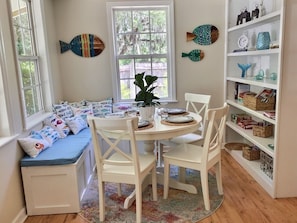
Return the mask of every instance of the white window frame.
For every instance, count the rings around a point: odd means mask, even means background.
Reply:
[[[37,69],[40,87],[40,100],[41,110],[32,115],[26,118],[26,109],[23,90],[22,87],[22,79],[20,70],[18,73],[20,93],[21,94],[20,99],[22,103],[23,112],[23,129],[27,130],[38,124],[48,117],[51,112],[52,98],[53,100],[52,86],[49,63],[48,47],[46,41],[47,41],[46,34],[46,25],[44,17],[44,8],[43,1],[39,0],[27,0],[30,1],[31,18],[33,33],[33,40],[35,43],[35,47],[36,55],[26,58],[28,59],[37,61]],[[19,64],[19,60],[23,60],[25,58],[22,56],[18,56],[16,51],[17,64]]]
[[[175,42],[174,35],[175,37],[174,28],[174,0],[149,1],[114,1],[106,3],[107,11],[107,16],[108,28],[109,36],[112,41],[110,41],[111,57],[111,66],[113,89],[113,93],[114,101],[119,102],[119,101],[130,102],[135,101],[131,99],[129,100],[120,100],[120,80],[118,72],[119,69],[117,65],[117,54],[115,41],[115,37],[113,15],[113,10],[121,8],[138,8],[147,6],[151,8],[152,7],[166,7],[168,11],[168,16],[167,20],[168,24],[167,39],[168,44],[167,48],[168,52],[167,62],[168,80],[168,98],[161,98],[160,101],[163,102],[171,102],[176,101],[176,86],[175,63]]]

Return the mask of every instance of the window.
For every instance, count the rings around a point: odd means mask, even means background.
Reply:
[[[31,0],[11,0],[12,16],[12,21],[16,51],[21,93],[25,119],[27,121],[34,118],[44,112],[43,100],[42,93],[42,87],[39,69],[39,58],[37,54],[37,49],[36,49],[31,7]]]
[[[173,0],[168,1],[146,1],[128,2],[124,1],[120,2],[107,2],[109,29],[110,35],[112,39],[112,68],[114,97],[116,101],[130,101],[134,100],[137,90],[133,83],[135,74],[143,72],[147,74],[155,75],[159,77],[155,94],[163,101],[168,101],[175,100],[175,86],[174,29]]]

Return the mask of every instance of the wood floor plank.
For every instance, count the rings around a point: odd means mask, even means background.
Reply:
[[[200,223],[297,223],[297,198],[289,198],[273,199],[229,154],[224,151],[222,153],[222,173],[224,193],[224,200],[220,208],[215,213],[199,222]],[[77,214],[62,214],[60,215],[29,216],[24,223],[89,223]]]

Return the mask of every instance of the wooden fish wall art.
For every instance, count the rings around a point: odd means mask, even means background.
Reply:
[[[208,24],[204,24],[206,25],[202,25],[195,28],[191,34],[191,32],[187,32],[187,41],[192,41],[192,40],[196,43],[200,45],[208,45],[212,44],[218,39],[219,35],[219,30],[214,25]]]
[[[60,40],[60,47],[61,53],[63,53],[69,50],[70,50],[77,55],[83,57],[93,57],[97,56],[102,53],[103,49],[104,51],[105,46],[103,42],[98,36],[91,34],[82,34],[76,36],[72,39],[70,43],[67,43]]]
[[[193,50],[188,53],[182,53],[182,57],[189,57],[189,59],[195,62],[200,61],[204,58],[204,53],[203,51],[198,49],[195,49]]]

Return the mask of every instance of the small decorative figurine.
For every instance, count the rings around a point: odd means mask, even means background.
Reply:
[[[265,11],[264,4],[263,5],[264,0],[260,0],[259,9],[259,17],[261,17],[265,15]]]
[[[239,64],[238,62],[238,66],[242,71],[241,77],[243,78],[246,77],[246,73],[249,68],[250,68],[252,64]]]
[[[248,22],[251,21],[251,17],[250,12],[247,11],[247,8],[244,9],[244,11],[243,9],[239,15],[238,14],[237,21],[236,25],[243,24],[244,22]]]
[[[258,7],[258,4],[256,4],[255,8],[252,12],[252,19],[259,18],[259,11],[260,11]]]

